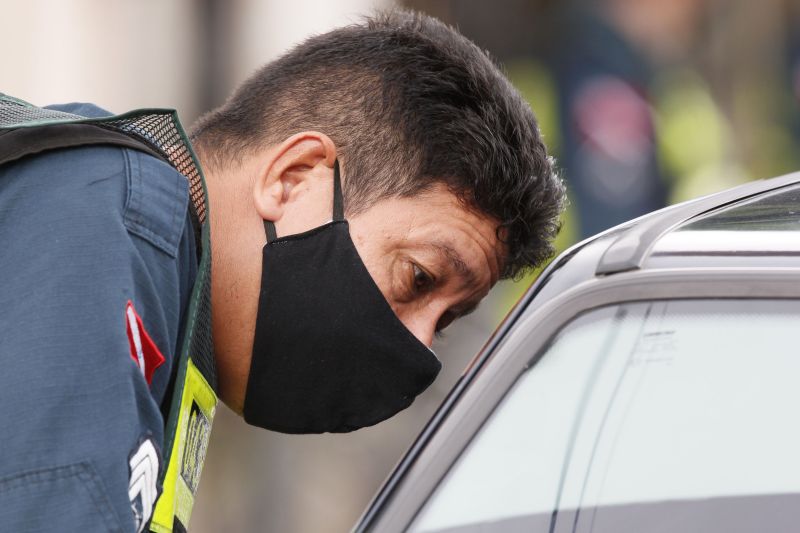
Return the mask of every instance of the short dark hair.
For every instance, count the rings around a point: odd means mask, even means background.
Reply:
[[[309,39],[267,65],[242,84],[224,105],[199,119],[191,138],[207,165],[235,164],[238,159],[304,130],[316,130],[326,133],[336,144],[343,171],[345,205],[349,215],[359,213],[383,198],[416,196],[438,182],[446,184],[466,205],[499,221],[498,235],[508,248],[501,277],[514,277],[549,258],[564,202],[564,186],[546,152],[533,112],[487,54],[452,28],[429,16],[407,11],[390,11]]]

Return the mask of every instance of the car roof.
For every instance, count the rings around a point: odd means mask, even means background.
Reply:
[[[517,306],[518,310],[531,310],[533,301],[538,306],[560,295],[566,290],[586,281],[617,274],[668,268],[754,267],[766,265],[775,266],[800,267],[800,171],[775,178],[753,181],[737,187],[658,210],[610,229],[575,245],[561,254],[545,269]]]
[[[572,307],[567,316],[586,304],[565,301],[565,294],[587,292],[602,286],[612,293],[627,286],[647,284],[667,272],[676,277],[678,285],[668,286],[659,294],[671,294],[679,286],[678,296],[692,293],[692,285],[715,284],[716,294],[750,294],[751,288],[743,287],[749,280],[749,272],[775,271],[775,279],[767,279],[758,287],[753,289],[753,294],[778,294],[784,292],[787,278],[795,287],[800,266],[800,172],[766,180],[754,181],[732,189],[659,210],[611,229],[577,244],[561,254],[546,268],[469,366],[377,495],[357,526],[356,531],[371,530],[382,511],[439,429],[456,410],[464,408],[458,404],[477,378],[481,377],[480,392],[470,391],[473,397],[481,396],[487,388],[502,389],[512,382],[506,379],[505,384],[487,385],[487,380],[493,380],[499,375],[516,373],[508,363],[508,337],[562,307]],[[724,277],[728,270],[731,274],[727,289],[717,278]],[[791,290],[800,296],[800,288]]]
[[[553,269],[543,275],[548,283],[559,283],[565,276],[569,283],[574,283],[574,275],[566,276],[562,270],[568,262],[578,267],[586,279],[595,276],[606,276],[629,271],[664,267],[668,263],[670,267],[725,266],[756,266],[762,262],[758,258],[766,255],[787,257],[793,266],[800,266],[797,259],[800,244],[800,172],[771,179],[755,181],[718,193],[665,208],[616,227],[578,244],[558,258]]]

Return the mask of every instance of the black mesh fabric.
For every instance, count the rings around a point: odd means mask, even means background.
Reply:
[[[211,306],[210,283],[210,260],[203,272],[199,272],[198,276],[203,275],[206,279],[199,285],[199,292],[196,293],[197,303],[195,319],[196,323],[193,333],[189,339],[189,352],[195,364],[214,390],[217,391],[217,380],[215,362],[213,351],[213,341],[211,333]]]
[[[38,122],[45,120],[49,121],[56,120],[73,120],[83,118],[79,116],[59,111],[42,109],[37,107],[28,106],[9,99],[3,99],[0,102],[0,123],[4,127],[8,127],[20,124]]]
[[[157,146],[179,172],[188,178],[190,183],[190,193],[197,217],[201,223],[205,223],[206,217],[206,205],[204,188],[198,165],[189,147],[185,142],[172,113],[159,114],[154,113],[134,118],[126,118],[104,123],[143,141]]]
[[[214,390],[218,390],[211,332],[210,270],[210,254],[209,231],[206,223],[207,207],[203,177],[198,163],[173,110],[162,109],[142,110],[111,117],[92,119],[63,112],[39,108],[0,93],[0,129],[9,130],[61,123],[84,123],[102,127],[129,136],[146,144],[162,155],[174,168],[189,180],[192,213],[200,254],[198,273],[189,308],[186,335],[182,343],[181,360],[187,353]]]

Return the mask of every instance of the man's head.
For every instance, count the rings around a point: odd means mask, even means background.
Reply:
[[[208,176],[212,224],[214,329],[223,398],[235,409],[240,409],[236,383],[246,379],[257,304],[264,219],[274,221],[280,237],[314,228],[330,218],[333,162],[341,162],[346,217],[351,221],[351,235],[364,264],[399,318],[422,341],[430,345],[434,332],[473,308],[499,278],[515,276],[549,257],[565,192],[540,137],[533,112],[486,54],[454,30],[427,16],[395,11],[311,38],[255,73],[226,104],[199,120],[192,137]]]

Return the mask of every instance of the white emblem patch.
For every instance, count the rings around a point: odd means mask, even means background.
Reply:
[[[137,533],[142,533],[152,517],[153,511],[158,495],[158,477],[160,466],[160,455],[152,437],[146,437],[133,452],[129,459],[130,475],[128,492]]]
[[[126,315],[128,322],[128,326],[131,333],[131,339],[133,340],[138,364],[142,375],[146,375],[145,360],[142,347],[141,336],[139,330],[135,312],[132,305],[128,305],[126,311]]]

